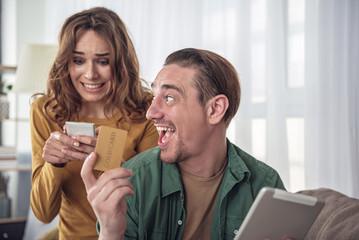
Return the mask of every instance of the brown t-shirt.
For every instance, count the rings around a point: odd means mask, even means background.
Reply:
[[[185,194],[185,198],[186,220],[182,237],[183,240],[192,239],[210,239],[211,229],[213,216],[221,181],[223,177],[227,163],[223,167],[215,176],[208,178],[204,178],[196,176],[182,170],[181,169],[181,174],[184,186]]]

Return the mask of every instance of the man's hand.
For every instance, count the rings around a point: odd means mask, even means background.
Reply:
[[[95,177],[92,170],[97,158],[96,153],[91,153],[85,161],[81,171],[81,176],[85,185],[87,193],[87,198],[93,209],[96,215],[100,225],[100,239],[123,239],[124,233],[126,229],[126,218],[127,204],[125,196],[134,194],[133,187],[127,178],[132,176],[132,171],[124,168],[117,168],[104,172],[97,180]]]

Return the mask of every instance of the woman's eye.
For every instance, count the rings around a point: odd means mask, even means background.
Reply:
[[[80,65],[83,63],[82,59],[76,58],[74,58],[73,61],[75,64]]]
[[[109,60],[107,59],[102,59],[104,60],[100,60],[98,61],[100,65],[105,66],[109,64]]]
[[[174,98],[171,96],[166,96],[166,101],[169,102],[174,101]]]

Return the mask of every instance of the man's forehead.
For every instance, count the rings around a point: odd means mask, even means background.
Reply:
[[[194,72],[194,69],[189,68],[185,68],[175,64],[170,64],[172,65],[167,65],[161,69],[153,83],[151,85],[152,89],[158,89],[175,88],[184,89],[186,85],[187,86],[193,86],[192,84]]]
[[[154,91],[158,91],[171,89],[175,90],[181,94],[184,95],[184,91],[183,87],[179,82],[173,81],[157,81],[155,80],[151,85],[151,86]]]

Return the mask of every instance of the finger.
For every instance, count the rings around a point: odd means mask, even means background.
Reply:
[[[124,178],[120,178],[122,179],[112,179],[108,181],[103,185],[100,181],[97,182],[96,187],[97,188],[92,188],[88,193],[88,200],[91,202],[95,201],[98,202],[104,202],[110,200],[110,202],[117,201],[115,202],[119,201],[127,195],[132,195],[133,193],[133,186],[128,179]]]
[[[133,173],[131,170],[124,168],[116,168],[107,171],[103,173],[99,179],[99,185],[103,186],[107,184],[109,182],[118,179],[125,179],[130,177],[134,174]]]
[[[82,167],[81,172],[81,176],[85,185],[86,190],[88,193],[88,191],[97,181],[92,171],[97,159],[97,156],[93,151],[86,159]]]
[[[61,151],[73,157],[78,158],[77,160],[82,160],[82,161],[86,159],[86,158],[90,153],[95,151],[95,147],[84,144],[82,144],[78,147],[65,147],[61,149]],[[82,154],[85,154],[84,157],[82,157]]]
[[[70,160],[63,151],[58,149],[55,143],[55,146],[51,144],[48,142],[46,142],[44,147],[43,150],[42,157],[46,162],[53,163],[65,163],[69,161]]]
[[[112,207],[116,207],[117,204],[118,206],[121,202],[126,203],[126,202],[127,201],[123,201],[125,197],[126,196],[130,195],[134,195],[134,191],[132,188],[126,187],[121,187],[123,188],[118,188],[113,191],[111,195],[107,198],[106,205],[111,208]],[[123,207],[128,208],[126,204],[123,206],[123,204],[121,204],[123,209]],[[126,211],[123,212],[126,213]]]
[[[56,131],[56,132],[51,133],[50,138],[54,138],[59,142],[67,146],[72,146],[76,147],[80,146],[80,142],[77,140],[73,138],[66,135],[67,134],[61,133]]]
[[[52,155],[47,155],[43,154],[43,159],[47,162],[53,164],[66,163],[72,160],[69,159],[61,158],[60,158],[56,156]]]
[[[62,153],[65,154],[65,158],[70,160],[73,161],[85,161],[86,159],[93,150],[95,148],[92,148],[86,152],[77,150],[78,149],[70,148],[64,148],[63,150],[62,148]]]
[[[97,138],[96,138],[89,136],[73,136],[72,138],[80,142],[80,144],[84,144],[95,147],[97,142]]]
[[[95,131],[96,137],[98,135],[100,131],[100,127],[99,127],[98,128],[97,127]]]

